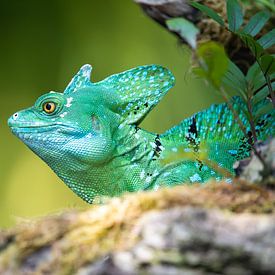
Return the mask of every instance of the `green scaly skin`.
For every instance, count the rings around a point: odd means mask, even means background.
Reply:
[[[170,71],[158,65],[141,66],[125,72],[111,76],[102,81],[95,83],[90,82],[91,65],[84,65],[69,84],[63,93],[51,92],[41,96],[32,107],[16,113],[9,119],[8,123],[13,133],[17,136],[36,154],[45,161],[66,184],[78,195],[90,204],[96,196],[117,196],[124,192],[132,192],[140,190],[156,189],[160,186],[174,185],[184,182],[198,182],[203,183],[212,178],[219,180],[223,177],[210,163],[214,163],[234,174],[233,165],[235,161],[248,155],[250,148],[248,140],[244,137],[226,104],[215,105],[185,120],[179,125],[160,135],[148,132],[139,128],[138,125],[146,115],[161,99],[174,84],[174,77]],[[263,139],[274,134],[274,122],[270,128],[270,122],[274,121],[274,112],[259,119],[257,126],[259,136]],[[239,98],[234,98],[231,102],[249,131],[249,127],[245,117],[240,108],[243,104]],[[55,110],[50,113],[45,110],[48,102]]]

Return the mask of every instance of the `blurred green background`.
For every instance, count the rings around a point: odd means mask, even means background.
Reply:
[[[141,125],[148,130],[161,132],[180,122],[184,118],[220,100],[219,96],[206,87],[202,81],[195,79],[188,73],[190,68],[190,53],[188,49],[180,47],[175,38],[154,22],[145,16],[137,5],[130,0],[102,0],[98,1],[84,0],[75,1],[67,0],[50,0],[46,1],[28,0],[0,1],[0,20],[1,36],[0,51],[1,101],[0,116],[1,120],[0,167],[0,227],[12,226],[18,219],[39,216],[73,207],[78,208],[87,206],[63,184],[47,166],[10,132],[6,122],[8,117],[16,111],[32,105],[38,96],[50,90],[62,91],[71,78],[81,65],[88,63],[93,65],[93,81],[100,80],[113,73],[119,72],[139,65],[155,63],[168,67],[176,76],[176,85],[156,108],[150,114]]]

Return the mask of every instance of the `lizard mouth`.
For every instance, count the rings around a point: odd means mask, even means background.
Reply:
[[[65,124],[61,122],[50,122],[46,123],[40,122],[35,122],[23,121],[19,119],[18,113],[16,113],[8,119],[8,125],[14,133],[15,132],[43,132],[52,131],[56,128],[57,129],[62,129],[72,131],[77,131],[76,127],[73,127],[70,125]]]
[[[54,123],[56,124],[40,125],[9,125],[12,131],[21,132],[44,132],[51,131],[55,129],[61,129],[73,131],[77,130],[73,127],[67,125]]]
[[[27,126],[23,125],[19,127],[15,126],[10,126],[12,133],[16,136],[26,144],[31,147],[33,147],[37,144],[45,146],[48,146],[52,144],[58,144],[62,145],[67,142],[72,133],[80,132],[78,130],[70,126],[58,124],[53,124],[49,125],[37,126],[39,125],[31,126]]]

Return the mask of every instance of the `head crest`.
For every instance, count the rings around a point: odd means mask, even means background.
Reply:
[[[66,88],[64,92],[64,94],[68,94],[76,92],[77,89],[87,87],[91,85],[90,77],[91,77],[92,66],[88,64],[84,65],[83,65],[78,72],[72,79]]]

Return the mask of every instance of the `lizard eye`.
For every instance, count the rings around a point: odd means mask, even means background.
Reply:
[[[53,102],[45,102],[43,105],[43,111],[47,113],[48,114],[49,114],[53,113],[56,109],[56,104]]]

